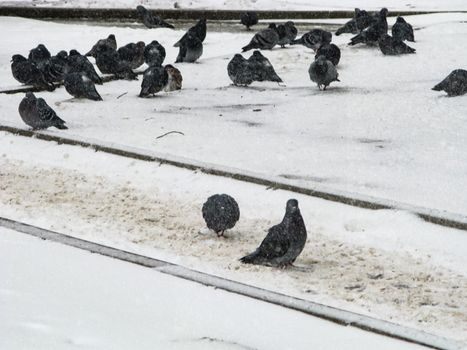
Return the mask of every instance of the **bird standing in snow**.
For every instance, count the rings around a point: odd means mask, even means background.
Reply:
[[[154,40],[144,48],[144,59],[145,63],[149,66],[158,66],[162,65],[163,61],[165,60],[166,54],[165,48],[164,48],[158,41]]]
[[[198,60],[201,56],[203,52],[203,46],[202,42],[198,37],[191,33],[187,33],[180,41],[179,46],[179,53],[176,59],[175,63],[184,62],[193,63]]]
[[[337,30],[335,34],[338,36],[344,33],[357,34],[375,22],[375,18],[367,13],[367,11],[356,8],[355,9],[354,17]]]
[[[257,24],[258,22],[258,16],[256,12],[253,11],[250,11],[242,13],[240,20],[241,24],[245,25],[247,30],[250,30],[250,27]]]
[[[22,119],[25,123],[33,128],[33,130],[40,129],[45,129],[49,127],[55,127],[59,129],[68,129],[65,125],[65,121],[58,117],[54,110],[46,103],[44,99],[36,97],[32,92],[28,92],[22,100],[19,105],[18,111]]]
[[[113,50],[117,50],[117,44],[116,39],[114,34],[110,34],[107,38],[98,40],[98,41],[92,48],[89,52],[85,54],[85,56],[89,56],[96,57],[97,51],[98,48],[102,46],[107,46],[113,49]]]
[[[249,44],[243,47],[242,50],[244,52],[252,49],[271,50],[279,41],[279,37],[276,26],[273,22],[268,28],[260,31],[254,35]]]
[[[219,236],[223,236],[225,231],[234,227],[240,216],[240,213],[238,205],[234,198],[226,194],[216,194],[209,197],[202,207],[202,214],[208,228],[214,231]]]
[[[459,96],[467,93],[467,71],[462,69],[456,69],[451,72],[445,79],[433,87],[432,90],[439,91],[444,91],[450,96]]]
[[[187,36],[196,37],[201,43],[205,41],[207,29],[206,19],[200,19],[196,24],[196,25],[188,29],[188,30],[180,40],[176,42],[176,43],[172,46],[177,47],[181,46],[182,43],[186,43],[186,38]]]
[[[327,60],[325,56],[321,55],[313,62],[311,64],[309,68],[309,74],[310,78],[313,82],[317,83],[319,90],[322,86],[325,91],[326,87],[330,85],[330,83],[335,81],[339,81],[337,71],[335,67],[331,61]]]
[[[303,34],[301,38],[293,40],[290,44],[300,44],[304,46],[313,49],[315,52],[320,46],[331,43],[332,37],[332,33],[321,29],[314,29],[304,34]]]
[[[174,29],[174,26],[170,24],[163,20],[160,16],[154,15],[147,9],[143,6],[139,4],[136,8],[136,10],[138,14],[142,20],[144,25],[148,28],[169,28]]]
[[[119,78],[129,80],[137,80],[137,76],[132,70],[128,62],[122,61],[117,51],[113,49],[108,46],[98,46],[96,54],[96,64],[100,71],[104,74],[113,74]]]
[[[404,18],[399,16],[398,18],[397,16],[396,22],[393,26],[391,32],[392,30],[392,35],[395,40],[402,41],[406,40],[412,42],[414,42],[414,32],[412,26],[408,23],[406,22]]]
[[[378,42],[381,52],[385,55],[393,55],[410,54],[415,53],[416,50],[407,45],[402,41],[396,39],[387,34],[380,37]]]
[[[388,11],[386,8],[382,8],[378,14],[375,18],[375,22],[370,26],[359,34],[351,38],[349,45],[354,45],[362,43],[369,45],[376,45],[380,37],[387,34],[388,29],[387,18]]]
[[[256,81],[271,81],[280,83],[283,80],[278,76],[269,60],[257,50],[255,50],[252,55],[248,60],[249,66],[253,73],[254,79]]]
[[[72,49],[70,52],[67,61],[68,64],[67,69],[67,73],[83,73],[86,75],[96,84],[102,85],[103,83],[101,77],[97,73],[95,69],[93,64],[89,61],[87,57],[82,55],[76,50]]]
[[[96,101],[101,101],[102,99],[97,91],[93,82],[85,73],[71,73],[65,75],[64,81],[64,85],[67,92],[71,95],[76,98],[83,98],[90,99]]]
[[[118,49],[117,52],[121,60],[127,63],[131,69],[136,69],[140,67],[145,61],[144,59],[145,43],[141,41],[134,43],[130,43]]]
[[[241,54],[236,54],[228,64],[227,69],[228,74],[234,85],[239,86],[247,86],[251,84],[255,79],[253,75],[253,72],[249,64],[248,60],[244,58]]]
[[[47,82],[43,74],[38,67],[23,56],[18,54],[12,55],[11,65],[11,69],[13,77],[18,81],[23,84],[33,85],[33,86],[46,89],[46,90],[51,91],[55,90],[54,84]]]
[[[182,83],[183,79],[180,71],[175,67],[169,64],[165,66],[165,70],[167,71],[168,77],[168,81],[165,87],[164,86],[164,91],[168,92],[172,91],[179,90],[182,88]]]
[[[168,74],[166,68],[159,66],[151,66],[144,72],[143,79],[141,85],[141,89],[139,97],[147,97],[155,94],[163,90],[168,83]]]
[[[241,262],[245,263],[272,266],[283,267],[292,265],[304,248],[307,238],[307,233],[305,225],[298,206],[298,201],[294,199],[287,200],[285,215],[281,223],[270,228],[266,236],[257,249],[252,253],[240,259]]]
[[[341,52],[339,48],[339,47],[334,44],[330,43],[332,44],[325,44],[321,46],[320,47],[316,52],[315,59],[322,55],[323,55],[327,58],[326,59],[332,62],[334,66],[337,66],[340,60],[341,56]]]
[[[279,24],[277,27],[277,32],[279,36],[279,40],[277,44],[284,48],[286,44],[291,44],[296,37],[298,33],[297,29],[292,21],[289,21],[283,24]]]

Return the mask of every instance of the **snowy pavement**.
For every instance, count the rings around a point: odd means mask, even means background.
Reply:
[[[0,318],[0,348],[5,349],[68,349],[77,347],[91,349],[231,349],[304,349],[308,348],[329,349],[390,349],[413,350],[426,348],[353,328],[341,326],[294,311],[169,276],[148,269],[24,235],[1,228],[0,233],[0,299],[3,306]]]

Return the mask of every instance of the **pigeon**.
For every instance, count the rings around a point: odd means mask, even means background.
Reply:
[[[304,34],[301,38],[293,40],[290,44],[300,44],[312,49],[315,51],[322,45],[331,43],[332,37],[332,33],[321,29],[314,29]]]
[[[240,20],[241,24],[245,25],[247,30],[250,30],[250,27],[257,24],[258,22],[258,17],[257,13],[252,11],[250,11],[242,13]]]
[[[55,90],[55,86],[51,83],[47,82],[39,68],[35,64],[31,62],[22,55],[17,54],[12,56],[11,65],[12,74],[14,78],[18,81],[23,84],[32,85],[39,88],[44,89],[51,91]]]
[[[249,44],[242,48],[242,52],[244,52],[253,49],[271,50],[277,44],[279,40],[279,36],[277,32],[277,28],[275,24],[271,23],[268,28],[260,31],[254,35]]]
[[[381,51],[384,55],[393,55],[410,54],[415,53],[416,50],[407,45],[402,41],[396,39],[387,34],[380,37],[379,42],[379,47]]]
[[[345,33],[356,34],[360,33],[357,27],[357,22],[355,18],[352,18],[352,19],[348,21],[341,27],[336,30],[335,35],[338,36]]]
[[[355,9],[354,17],[337,30],[335,34],[338,36],[344,33],[357,34],[375,22],[375,18],[367,13],[367,11],[356,8]]]
[[[88,60],[86,56],[81,55],[77,50],[70,50],[68,58],[68,64],[67,73],[84,73],[96,84],[102,85],[103,83],[102,79],[97,73],[95,69],[93,64]]]
[[[24,123],[33,128],[33,130],[42,129],[46,129],[53,126],[59,129],[69,129],[65,125],[65,121],[58,117],[54,110],[46,103],[44,99],[36,97],[32,92],[28,92],[25,96],[20,103],[18,108],[20,116]]]
[[[298,206],[298,201],[295,199],[288,199],[286,206],[286,211],[282,222],[269,228],[268,232],[258,248],[252,253],[240,259],[242,263],[281,267],[291,266],[302,251],[305,245],[307,238],[307,233],[305,225]]]
[[[51,57],[51,55],[49,51],[43,44],[39,44],[36,48],[30,50],[28,58],[29,61],[33,63],[40,69],[42,68]]]
[[[167,69],[161,66],[157,67],[153,66],[145,70],[142,81],[141,85],[141,89],[139,97],[147,97],[155,94],[163,90],[168,83],[168,76]]]
[[[335,67],[332,62],[326,59],[326,56],[322,55],[312,62],[309,68],[309,74],[310,78],[313,82],[317,83],[319,90],[322,86],[324,91],[326,88],[330,83],[335,81],[339,81],[337,71]]]
[[[197,38],[201,43],[205,41],[207,28],[206,23],[206,19],[200,19],[195,26],[189,28],[182,38],[173,45],[174,47],[178,47],[182,45],[182,43],[186,43],[187,39],[188,36],[193,37],[193,36]]]
[[[276,73],[270,61],[257,50],[255,50],[252,55],[248,60],[249,65],[252,72],[253,72],[253,76],[255,81],[271,81],[280,83],[282,80]]]
[[[164,21],[160,16],[154,15],[151,12],[141,5],[136,6],[136,10],[141,18],[143,22],[144,25],[148,28],[169,28],[174,29],[174,26]]]
[[[167,72],[168,76],[168,82],[164,88],[164,91],[168,92],[172,91],[179,90],[182,88],[182,83],[183,79],[180,71],[175,67],[171,65],[166,65],[165,68]]]
[[[68,55],[66,51],[62,50],[55,55],[48,59],[46,63],[41,70],[45,78],[49,82],[60,82],[63,80],[64,76],[67,72],[68,68]]]
[[[212,230],[219,236],[223,236],[225,231],[234,227],[240,217],[239,207],[234,198],[226,194],[216,194],[209,197],[203,205],[202,210],[202,215],[208,228]]]
[[[137,80],[137,75],[133,72],[128,63],[120,59],[120,57],[117,51],[107,46],[98,46],[96,54],[96,64],[100,71],[104,74],[113,74],[117,77],[122,79],[131,80]]]
[[[279,40],[277,44],[284,48],[286,44],[291,44],[291,43],[296,37],[298,33],[297,29],[292,21],[289,21],[284,24],[281,24],[277,26],[277,31],[279,36]]]
[[[444,91],[450,96],[459,96],[467,93],[467,71],[462,69],[456,69],[451,72],[445,79],[438,84],[433,87],[432,90],[439,91]]]
[[[179,53],[176,59],[175,63],[184,62],[194,63],[202,54],[203,52],[203,46],[202,41],[198,39],[198,37],[189,32],[181,39],[179,47]]]
[[[89,52],[85,54],[85,56],[89,56],[96,57],[98,47],[105,46],[107,46],[115,50],[117,50],[117,44],[116,39],[114,34],[110,34],[106,39],[100,39],[92,48]]]
[[[334,44],[330,43],[332,44],[327,44],[320,46],[320,47],[317,51],[315,57],[315,59],[321,55],[325,55],[326,59],[332,62],[334,66],[337,66],[340,60],[341,56],[341,52],[338,46]]]
[[[145,63],[149,66],[161,66],[166,56],[166,53],[165,48],[157,41],[155,40],[145,47],[144,52],[144,59]]]
[[[70,73],[65,75],[64,81],[64,85],[67,92],[71,95],[76,98],[83,98],[90,99],[96,101],[101,101],[102,99],[97,91],[93,82],[85,73]]]
[[[401,41],[408,40],[406,41],[414,42],[414,32],[412,26],[408,23],[406,22],[404,18],[399,16],[398,18],[397,16],[396,23],[393,25],[392,30],[392,35],[394,39]]]
[[[228,74],[234,85],[239,86],[247,86],[251,84],[255,80],[252,69],[250,67],[248,60],[244,58],[241,54],[236,54],[231,60],[228,64],[227,69]]]
[[[351,38],[349,45],[354,45],[362,43],[369,45],[376,45],[380,37],[387,34],[388,28],[387,19],[386,19],[388,12],[387,8],[382,8],[378,14],[375,21],[371,26],[364,30],[359,34]]]
[[[136,69],[140,67],[144,62],[144,58],[145,42],[140,41],[136,43],[130,43],[124,46],[119,48],[117,51],[121,60],[128,63],[131,69]]]

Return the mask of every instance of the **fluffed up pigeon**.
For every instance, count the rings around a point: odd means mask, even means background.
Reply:
[[[68,60],[68,64],[67,73],[83,73],[86,75],[96,84],[102,85],[103,83],[101,77],[97,73],[95,69],[93,64],[89,61],[87,57],[82,55],[76,50],[72,49],[69,53]]]
[[[450,96],[459,96],[467,93],[467,71],[462,69],[456,69],[451,72],[445,79],[433,87],[432,90],[439,91],[444,91]]]
[[[266,236],[257,249],[252,253],[240,259],[241,262],[245,263],[281,267],[291,266],[303,250],[307,239],[307,233],[305,225],[298,206],[298,201],[294,199],[287,200],[285,215],[282,222],[270,228]]]
[[[243,47],[242,50],[244,52],[252,49],[271,50],[279,41],[279,37],[275,23],[271,23],[268,28],[260,31],[254,35],[249,44]]]
[[[393,55],[410,54],[415,53],[416,50],[407,45],[402,41],[396,39],[387,34],[380,37],[379,42],[379,47],[381,51],[384,55]]]
[[[100,71],[104,74],[113,74],[117,77],[122,79],[131,80],[137,80],[137,76],[132,70],[128,62],[121,60],[119,55],[117,51],[107,46],[100,46],[97,48],[96,59],[96,64]]]
[[[332,44],[326,44],[321,46],[317,51],[315,57],[315,59],[319,57],[321,55],[325,55],[326,59],[332,62],[334,66],[337,66],[340,60],[341,56],[341,52],[339,48],[339,47],[334,44],[330,43]]]
[[[100,39],[92,48],[89,52],[85,54],[85,56],[89,56],[96,57],[98,47],[105,46],[107,46],[115,50],[117,50],[117,44],[116,39],[114,34],[110,34],[106,39]]]
[[[47,81],[52,83],[57,82],[61,82],[68,70],[68,55],[66,51],[62,50],[55,55],[48,59],[41,69],[44,76]]]
[[[28,92],[22,100],[19,105],[18,111],[24,123],[33,128],[33,130],[40,129],[45,129],[53,126],[59,129],[68,129],[65,125],[65,121],[58,117],[54,110],[46,103],[44,99],[36,97],[32,92]]]
[[[321,29],[314,29],[304,34],[303,34],[301,38],[293,40],[291,44],[300,44],[312,49],[316,51],[320,46],[331,43],[332,37],[332,33]]]
[[[128,63],[129,67],[132,69],[136,69],[140,67],[145,62],[144,58],[145,42],[140,41],[136,43],[130,43],[124,46],[119,48],[117,51],[121,60]]]
[[[141,89],[139,97],[149,97],[150,95],[154,95],[159,92],[163,90],[168,83],[168,74],[166,68],[161,66],[151,66],[144,72],[143,79],[141,85]]]
[[[142,20],[144,25],[148,28],[162,28],[160,27],[174,29],[174,26],[170,24],[163,20],[160,16],[154,15],[147,9],[141,5],[136,6],[136,10]]]
[[[379,11],[375,18],[375,22],[370,26],[359,34],[351,38],[349,45],[354,45],[362,43],[369,45],[377,45],[379,38],[386,34],[388,30],[387,17],[388,11],[385,7]]]
[[[196,25],[188,29],[188,30],[180,40],[176,42],[176,43],[172,46],[177,47],[181,46],[182,43],[186,43],[187,36],[196,37],[201,43],[205,41],[206,35],[207,30],[206,19],[200,19],[196,24]]]
[[[393,25],[392,30],[392,35],[394,39],[401,41],[408,40],[406,41],[414,42],[414,32],[412,26],[408,23],[406,22],[404,18],[399,16],[398,18],[397,16],[396,23]]]
[[[181,62],[185,62],[192,63],[198,60],[201,56],[203,52],[203,46],[202,41],[198,39],[198,37],[188,32],[185,36],[181,39],[179,47],[179,52],[175,62],[177,63]]]
[[[146,45],[146,46],[144,50],[144,57],[145,63],[149,66],[161,66],[164,61],[166,56],[166,52],[165,49],[158,41],[154,40],[150,44]]]
[[[84,98],[96,101],[101,101],[102,99],[97,91],[93,82],[85,73],[71,73],[65,75],[64,81],[64,85],[67,92],[71,95],[76,98]]]
[[[172,91],[179,90],[182,88],[182,83],[183,79],[180,71],[175,67],[169,64],[169,65],[164,66],[168,74],[168,82],[164,88],[164,91],[168,92]]]
[[[297,37],[298,31],[294,24],[294,22],[290,21],[287,22],[283,24],[279,24],[277,27],[277,32],[279,36],[279,38],[278,45],[280,45],[283,49],[287,43],[290,45],[293,41]]]
[[[313,62],[311,64],[309,68],[309,74],[310,78],[313,82],[317,83],[319,90],[322,86],[324,91],[327,89],[325,88],[335,81],[339,81],[337,71],[335,67],[331,61],[327,60],[325,56],[321,55]]]
[[[269,60],[264,56],[263,56],[259,50],[255,50],[252,55],[248,60],[250,67],[253,72],[253,74],[255,81],[271,81],[280,83],[283,80],[278,76]]]
[[[241,54],[236,54],[231,60],[228,64],[227,69],[228,74],[234,85],[239,86],[247,86],[251,84],[255,80],[252,69],[250,67],[248,60],[244,58]]]
[[[36,64],[40,70],[42,67],[51,57],[51,55],[49,51],[43,44],[39,44],[36,48],[30,50],[28,58],[29,61],[35,64]]]
[[[32,62],[31,62],[22,55],[17,54],[12,56],[11,65],[12,74],[14,78],[18,81],[23,84],[32,85],[39,88],[44,89],[51,91],[55,90],[55,86],[51,83],[47,82],[39,68]]]
[[[244,27],[245,25],[247,30],[250,30],[250,27],[257,24],[258,22],[258,16],[256,12],[252,11],[249,11],[247,12],[242,13],[240,20],[240,23],[244,25]]]
[[[216,194],[209,197],[202,207],[202,214],[208,228],[214,231],[219,236],[223,236],[225,231],[234,227],[240,216],[239,206],[238,205],[234,198],[226,194]]]

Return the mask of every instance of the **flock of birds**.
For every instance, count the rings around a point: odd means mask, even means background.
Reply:
[[[112,34],[100,40],[84,56],[76,50],[60,51],[53,57],[43,43],[29,51],[28,58],[18,54],[12,55],[11,66],[13,77],[21,83],[49,91],[53,91],[58,83],[62,83],[69,94],[76,98],[84,98],[96,101],[103,100],[94,85],[104,83],[88,57],[94,57],[95,64],[101,73],[114,75],[118,79],[137,80],[137,74],[133,71],[145,63],[149,66],[144,72],[139,97],[148,97],[163,90],[168,92],[181,89],[183,79],[180,71],[171,64],[163,65],[166,55],[165,49],[156,39],[147,45],[143,42],[130,43],[117,49],[116,37]],[[299,44],[311,49],[316,53],[314,61],[310,65],[308,71],[310,79],[317,84],[318,88],[325,90],[332,82],[339,81],[337,67],[341,57],[341,52],[338,46],[332,43],[332,33],[322,29],[314,29],[297,38],[298,31],[293,22],[289,21],[278,25],[274,23],[256,33],[248,44],[242,48],[242,52],[254,50],[252,55],[247,59],[240,53],[235,54],[227,66],[227,72],[234,85],[247,86],[256,81],[282,82],[271,63],[259,50],[272,50],[277,45],[282,46]],[[378,46],[384,55],[415,54],[414,50],[403,41],[415,41],[413,27],[399,16],[391,30],[392,36],[388,34],[387,9],[383,8],[379,12],[371,13],[356,8],[353,18],[336,31],[335,35],[346,33],[354,34],[348,45],[364,44],[371,46]],[[44,129],[50,127],[66,129],[65,123],[45,101],[29,91],[19,105],[19,113],[23,121],[34,129]],[[202,18],[192,27],[173,46],[180,48],[175,62],[195,62],[201,57],[207,29],[206,20]],[[445,90],[449,96],[457,96],[467,93],[467,71],[458,68],[432,89],[438,91]],[[140,5],[135,8],[144,25],[149,28],[174,28],[172,25]],[[254,12],[245,12],[241,17],[241,23],[249,29],[258,23],[258,15]]]

